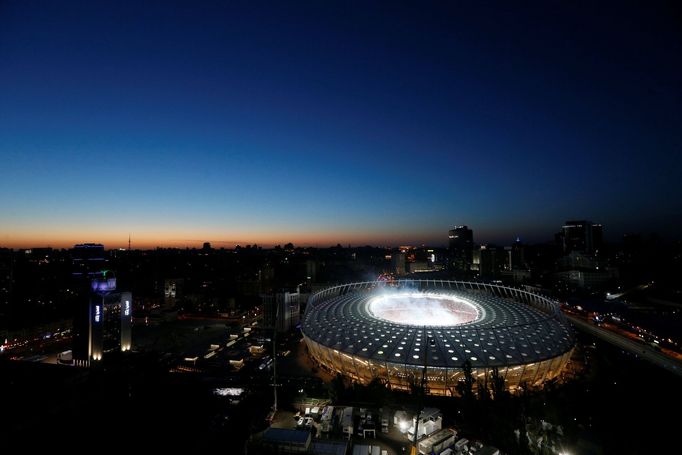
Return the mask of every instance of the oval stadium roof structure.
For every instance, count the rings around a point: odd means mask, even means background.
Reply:
[[[364,383],[377,376],[394,388],[407,389],[426,364],[430,394],[454,394],[454,384],[461,378],[463,364],[468,361],[476,375],[485,374],[494,367],[505,376],[509,388],[514,389],[524,382],[538,384],[559,374],[568,360],[574,344],[572,332],[560,311],[558,303],[538,294],[509,287],[473,282],[434,280],[405,280],[394,282],[364,282],[332,287],[311,296],[302,324],[302,331],[310,353],[321,366]]]

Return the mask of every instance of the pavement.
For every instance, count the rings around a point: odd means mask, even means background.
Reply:
[[[666,355],[645,344],[632,340],[613,332],[595,325],[573,316],[566,314],[566,316],[577,329],[595,336],[637,356],[677,375],[682,377],[682,362]]]

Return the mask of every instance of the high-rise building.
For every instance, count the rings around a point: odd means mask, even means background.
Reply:
[[[181,302],[183,297],[184,279],[180,278],[166,278],[164,281],[164,307],[168,309],[175,308],[178,302]]]
[[[564,255],[574,251],[589,254],[597,253],[602,248],[603,229],[601,224],[595,224],[590,221],[584,220],[579,221],[567,221],[562,228],[562,231],[559,237],[561,239]]]
[[[517,238],[515,242],[510,246],[505,247],[505,251],[507,255],[505,264],[504,269],[509,271],[513,270],[526,269],[525,254],[525,248],[523,243]]]
[[[99,276],[91,280],[91,288],[89,296],[82,304],[78,305],[74,321],[73,352],[74,364],[78,366],[90,366],[94,362],[100,361],[106,353],[117,351],[127,351],[131,349],[132,301],[132,296],[130,292],[121,292],[116,290],[116,278],[110,276],[110,272],[102,272]]]
[[[391,260],[392,272],[399,276],[406,275],[406,253],[399,251],[397,252],[393,252],[391,256]]]
[[[107,261],[103,245],[94,243],[76,244],[71,250],[72,266],[72,275],[74,278],[85,277],[84,283],[88,284],[88,277],[97,274],[106,268]]]
[[[478,270],[480,277],[496,277],[504,268],[506,258],[504,250],[494,245],[484,244],[473,252],[473,260],[472,269]]]
[[[603,226],[600,224],[593,224],[592,229],[593,253],[599,254],[603,247]]]
[[[317,281],[317,262],[313,260],[306,260],[305,264],[306,272],[305,270],[306,279],[309,283],[313,283]]]
[[[449,249],[451,257],[451,263],[454,270],[465,272],[469,271],[473,262],[473,231],[466,226],[457,226],[449,231]]]
[[[301,292],[282,292],[274,294],[267,294],[261,296],[264,307],[264,326],[267,328],[273,328],[280,332],[286,332],[292,329],[299,323],[300,317],[300,308]]]

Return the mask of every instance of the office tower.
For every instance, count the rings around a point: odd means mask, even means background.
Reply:
[[[466,226],[457,226],[449,231],[449,248],[451,259],[451,263],[454,270],[465,272],[469,271],[473,262],[473,231]]]
[[[88,277],[100,272],[106,268],[107,261],[103,245],[94,243],[76,244],[71,250],[72,268],[72,275],[74,278],[85,277],[84,284],[89,287],[89,282]]]
[[[178,302],[182,302],[184,294],[184,278],[168,278],[164,280],[164,308],[169,309],[175,308]]]
[[[485,244],[480,246],[480,248],[473,252],[473,269],[478,270],[480,277],[496,277],[504,268],[506,258],[504,250],[494,245]]]
[[[599,254],[603,247],[603,226],[600,224],[592,224],[592,233],[593,251],[595,254]]]
[[[523,243],[518,239],[510,246],[505,247],[505,251],[507,256],[504,268],[506,270],[517,270],[526,268],[525,257],[525,247]]]
[[[406,254],[403,252],[394,252],[391,256],[391,262],[392,272],[399,276],[406,275]]]
[[[562,243],[564,253],[567,254],[575,251],[587,254],[591,254],[599,251],[602,246],[603,238],[603,228],[601,224],[595,224],[590,221],[584,220],[579,221],[567,221],[563,227],[560,236]]]
[[[280,332],[286,332],[295,327],[299,323],[300,317],[300,306],[301,294],[298,290],[297,292],[281,292],[274,294],[266,294],[261,296],[264,307],[264,326],[267,328],[273,328]]]
[[[121,292],[116,290],[116,278],[112,277],[110,272],[103,272],[91,280],[91,287],[89,295],[77,306],[74,320],[73,357],[76,366],[90,366],[94,362],[102,361],[103,356],[110,352],[130,350],[132,344],[131,337],[132,313],[132,296],[130,292]]]

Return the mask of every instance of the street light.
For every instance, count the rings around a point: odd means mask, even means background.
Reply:
[[[424,365],[422,373],[421,384],[420,402],[418,406],[418,410],[416,418],[415,427],[413,446],[411,450],[411,455],[417,455],[418,453],[417,443],[419,422],[422,409],[426,383],[427,365],[428,352],[429,346],[435,347],[436,343],[434,338],[430,336],[426,337],[426,326],[423,327],[424,337],[428,344],[424,351]]]

